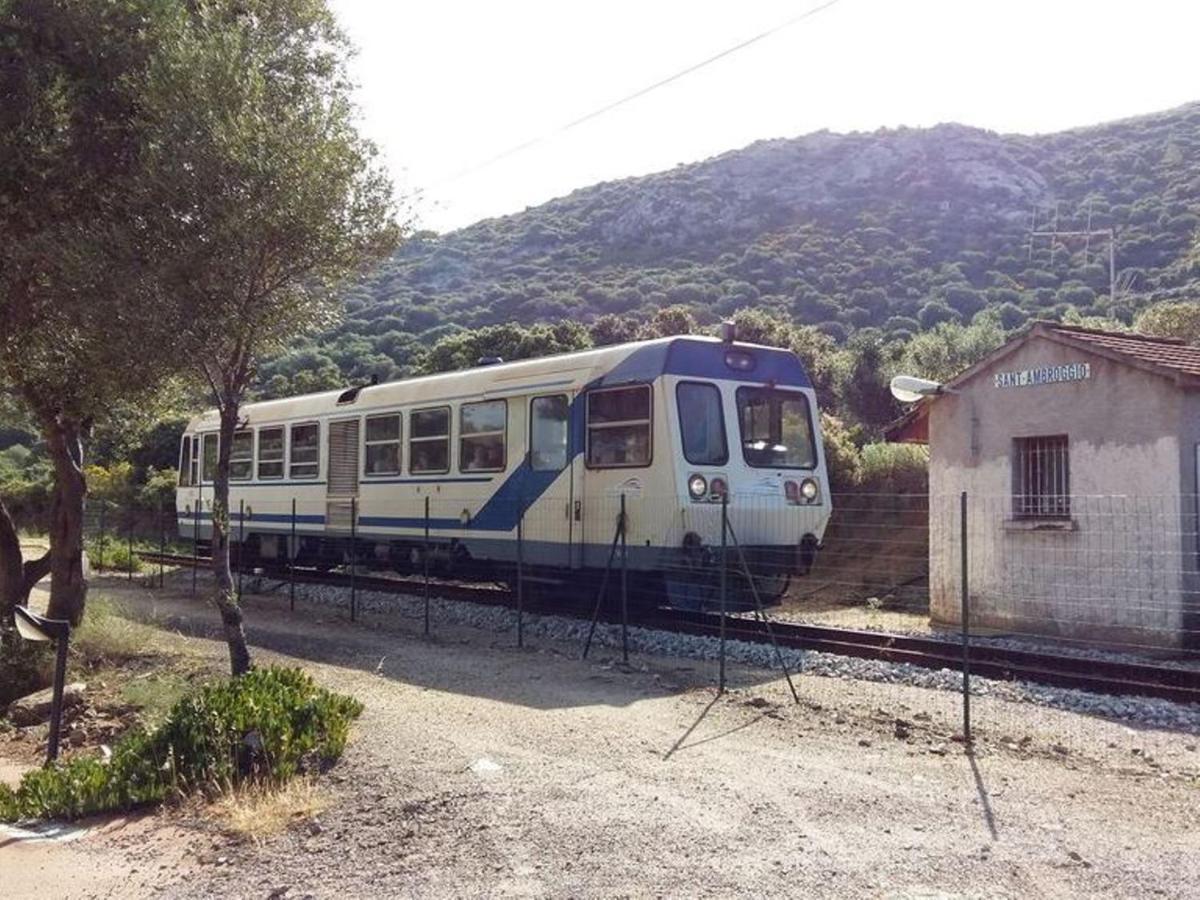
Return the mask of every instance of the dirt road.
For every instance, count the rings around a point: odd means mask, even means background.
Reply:
[[[498,896],[815,896],[866,897],[1196,896],[1200,891],[1200,810],[1194,737],[1138,734],[1139,754],[1129,753],[1130,731],[1114,724],[1028,707],[1004,711],[1004,735],[987,727],[987,703],[981,703],[981,742],[973,757],[952,740],[956,700],[952,695],[908,687],[802,677],[800,706],[771,673],[735,668],[731,693],[716,699],[708,665],[666,658],[638,659],[629,671],[608,660],[578,661],[578,647],[547,643],[519,652],[508,637],[442,626],[426,641],[415,622],[375,621],[352,626],[329,611],[291,615],[277,598],[250,601],[249,632],[261,660],[283,658],[306,666],[325,684],[360,697],[367,705],[346,758],[330,775],[336,802],[326,813],[258,846],[228,842],[171,817],[153,819],[131,844],[100,834],[57,846],[59,868],[138,868],[138,880],[63,884],[57,896],[279,897]],[[111,586],[147,614],[203,635],[214,614],[182,595]],[[0,896],[18,896],[2,885],[16,857],[0,838]],[[1096,750],[1084,754],[1054,743],[1063,728]],[[197,635],[196,646],[220,658],[223,646]]]

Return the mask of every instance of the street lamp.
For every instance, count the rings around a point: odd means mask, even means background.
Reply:
[[[911,403],[916,402],[925,397],[956,392],[938,382],[907,375],[897,375],[890,381],[890,390],[894,398],[903,403]]]
[[[62,713],[62,707],[69,637],[71,628],[70,621],[43,617],[32,612],[21,606],[15,606],[15,619],[18,632],[23,639],[35,642],[55,642],[57,653],[53,689],[47,763],[55,761],[58,755]]]

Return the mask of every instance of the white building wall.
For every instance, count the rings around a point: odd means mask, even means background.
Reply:
[[[958,394],[941,397],[930,407],[931,611],[935,622],[960,623],[961,572],[958,502],[960,491],[968,491],[968,542],[972,625],[1007,631],[1149,646],[1173,646],[1179,644],[1184,621],[1184,572],[1195,568],[1189,498],[1184,497],[1182,454],[1181,429],[1187,396],[1167,378],[1037,337],[963,384]],[[1069,437],[1071,521],[1036,527],[1013,519],[1013,438],[1060,435]],[[995,373],[1088,362],[1089,378],[1058,383],[997,387]]]

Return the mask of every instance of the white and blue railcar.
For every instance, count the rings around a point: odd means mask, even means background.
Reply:
[[[722,495],[727,496],[731,569],[745,559],[765,603],[777,600],[792,573],[805,574],[815,559],[831,510],[815,394],[800,359],[784,349],[683,335],[349,389],[249,404],[231,450],[233,533],[248,564],[339,565],[353,552],[361,563],[421,572],[427,561],[436,573],[465,578],[508,578],[515,567],[519,518],[524,566],[533,584],[579,590],[608,563],[622,497],[626,507],[628,567],[639,597],[690,608],[714,605],[717,597]],[[212,410],[191,420],[182,441],[177,510],[181,538],[206,542],[211,534],[212,480],[218,454],[217,413]],[[735,589],[734,605],[747,605],[751,596]]]

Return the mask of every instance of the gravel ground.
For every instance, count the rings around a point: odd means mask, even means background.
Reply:
[[[146,879],[123,887],[94,886],[66,896],[268,897],[665,896],[800,895],[850,897],[1196,896],[1200,891],[1199,756],[1194,737],[988,696],[976,699],[976,751],[969,756],[955,739],[960,697],[905,683],[814,676],[815,663],[796,681],[802,703],[794,705],[782,679],[760,668],[731,664],[731,692],[715,697],[712,662],[638,653],[628,668],[605,646],[581,663],[578,643],[555,639],[531,622],[526,650],[515,649],[512,632],[457,623],[448,603],[435,606],[433,638],[420,637],[419,603],[366,602],[357,626],[306,588],[295,615],[278,595],[247,597],[248,629],[259,659],[299,660],[328,686],[355,694],[367,704],[346,757],[329,775],[335,803],[315,822],[301,824],[260,845],[233,843],[181,821],[124,843],[80,840],[57,851],[60,865],[88,866],[122,857]],[[110,583],[99,590],[119,594],[147,615],[186,632],[200,652],[222,657],[224,646],[209,639],[215,615],[181,591],[154,592]],[[159,853],[179,845],[180,828],[193,836],[185,859]],[[481,625],[495,610],[475,610]]]
[[[1200,735],[1200,708],[1149,698],[1123,698],[1020,682],[998,681],[976,677],[971,681],[974,696],[991,696],[1014,702],[1026,702],[1105,717],[1131,724],[1168,728]],[[902,663],[890,663],[801,650],[784,650],[783,658],[790,671],[810,675],[911,685],[961,693],[962,677],[956,670],[933,670]],[[630,650],[640,654],[660,654],[714,661],[719,655],[717,640],[633,627],[629,632]],[[516,629],[516,614],[508,609],[459,601],[432,599],[431,614],[437,621],[465,625],[499,634],[513,635]],[[423,599],[376,592],[357,592],[357,608],[367,615],[423,619]],[[525,615],[525,634],[583,645],[589,624],[569,617]],[[298,604],[349,609],[349,590],[309,584],[296,586]],[[778,668],[774,649],[768,645],[731,641],[726,643],[728,658],[751,666]],[[600,625],[593,642],[615,649],[621,647],[619,626]],[[1023,642],[991,639],[993,645],[1034,649]],[[1085,657],[1131,659],[1121,655],[1096,652]]]

